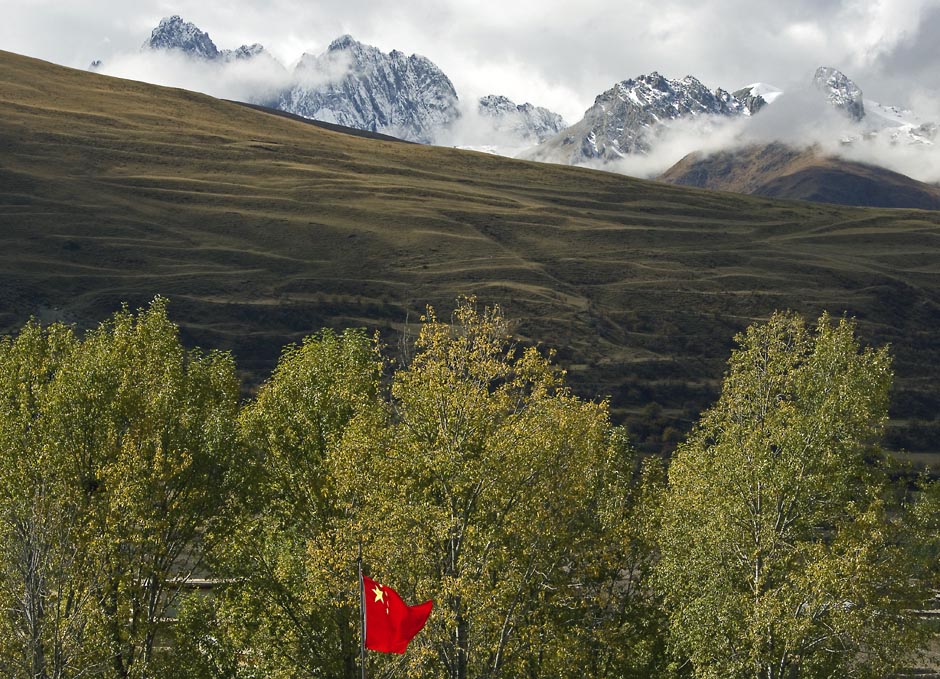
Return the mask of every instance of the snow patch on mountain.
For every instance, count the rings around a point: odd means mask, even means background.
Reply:
[[[862,137],[878,136],[892,143],[901,144],[932,145],[936,139],[938,128],[936,123],[925,121],[913,112],[896,106],[887,106],[872,100],[864,99],[866,115],[861,133]]]
[[[766,83],[758,82],[746,86],[741,90],[746,90],[750,96],[757,97],[762,97],[767,104],[771,104],[780,96],[784,93],[782,89]]]

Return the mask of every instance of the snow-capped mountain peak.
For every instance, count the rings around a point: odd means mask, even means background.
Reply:
[[[783,94],[783,90],[775,86],[761,82],[757,82],[746,86],[738,91],[747,91],[750,96],[758,97],[762,97],[767,104],[773,103],[777,98]]]
[[[178,14],[165,18],[154,28],[149,39],[142,46],[142,50],[166,50],[180,52],[189,56],[209,61],[241,61],[253,59],[263,55],[273,60],[261,44],[243,45],[233,50],[219,50],[206,32],[200,30],[194,23],[184,21]]]
[[[850,79],[840,71],[834,68],[822,66],[815,71],[813,83],[816,88],[825,94],[830,104],[842,110],[854,120],[859,121],[863,119],[865,115],[862,90]]]
[[[143,44],[142,49],[178,50],[192,56],[208,59],[215,59],[220,56],[220,52],[207,33],[202,31],[192,23],[184,21],[178,14],[162,19],[158,25],[153,30],[149,39]]]
[[[711,91],[695,77],[687,76],[679,80],[671,80],[655,71],[616,83],[613,87],[597,96],[593,106],[586,111],[583,119],[539,146],[522,154],[524,158],[574,164],[590,164],[618,159],[631,154],[646,154],[652,149],[664,125],[679,119],[700,119],[706,128],[712,119],[751,115],[764,101],[754,97],[749,103],[720,88]]]
[[[530,144],[539,143],[564,129],[568,126],[561,116],[543,107],[539,107],[527,102],[518,105],[503,95],[487,95],[479,99],[478,111],[481,116],[493,123],[495,133],[502,135],[508,134],[520,142]]]
[[[420,55],[408,56],[397,50],[387,54],[375,47],[361,43],[348,35],[343,35],[332,42],[325,53],[318,56],[305,54],[295,68],[295,85],[280,97],[278,108],[302,116],[355,128],[383,133],[430,144],[442,130],[450,126],[458,117],[456,92],[450,80],[432,61]]]
[[[349,34],[343,34],[331,42],[326,51],[344,50],[356,48],[362,48],[363,44],[356,40]]]
[[[258,43],[254,43],[250,45],[243,45],[233,50],[222,50],[221,55],[224,59],[246,60],[256,58],[266,53],[264,47]]]
[[[880,137],[886,139],[893,144],[899,144],[932,145],[937,135],[938,127],[935,123],[926,122],[913,112],[896,106],[888,106],[865,98],[864,105],[866,113],[864,121],[863,134],[868,137]]]
[[[670,80],[655,71],[647,75],[643,75],[620,82],[612,89],[598,96],[594,105],[611,101],[612,95],[625,103],[636,107],[648,109],[656,120],[673,119],[679,117],[706,114],[735,115],[746,112],[744,105],[736,98],[720,88],[712,92],[695,77],[688,75],[680,80]]]

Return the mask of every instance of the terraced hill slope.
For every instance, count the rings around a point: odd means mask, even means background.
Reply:
[[[556,347],[579,394],[612,397],[616,417],[631,423],[636,438],[650,450],[667,448],[716,393],[734,333],[776,309],[791,308],[812,316],[824,309],[857,316],[866,342],[892,342],[898,374],[892,442],[925,454],[940,452],[937,384],[940,379],[940,213],[845,208],[708,192],[576,168],[521,162],[481,154],[356,137],[193,93],[109,78],[0,52],[0,332],[14,331],[31,315],[93,325],[125,301],[136,307],[158,294],[167,296],[187,342],[233,350],[249,381],[263,380],[284,344],[324,326],[378,328],[393,348],[427,302],[445,311],[460,293],[475,293],[483,303],[498,302],[517,320],[520,339]]]

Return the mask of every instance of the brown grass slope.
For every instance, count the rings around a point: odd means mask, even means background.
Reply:
[[[705,155],[697,153],[690,154],[660,176],[660,180],[673,184],[771,197],[856,206],[895,208],[940,209],[940,188],[880,167],[822,155],[815,149],[796,150],[778,142]]]
[[[935,336],[940,307],[940,221],[938,213],[850,209],[693,190],[588,170],[515,161],[476,153],[359,138],[188,92],[109,78],[0,52],[0,332],[12,332],[30,317],[61,318],[86,326],[102,320],[123,301],[141,306],[158,293],[167,296],[187,342],[233,350],[250,381],[263,379],[284,344],[325,326],[378,328],[393,347],[427,302],[447,311],[460,293],[475,293],[483,303],[499,302],[517,322],[520,339],[555,346],[577,392],[590,397],[611,395],[616,415],[632,424],[635,437],[650,449],[663,447],[715,396],[734,333],[776,309],[791,308],[812,316],[824,309],[858,316],[866,342],[893,343],[899,378],[894,408],[904,415],[893,441],[917,450],[936,451],[940,345]]]

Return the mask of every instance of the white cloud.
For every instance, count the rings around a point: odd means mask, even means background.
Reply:
[[[940,182],[940,146],[923,146],[901,143],[893,143],[888,137],[877,137],[870,140],[834,149],[836,154],[849,160],[881,166],[923,182],[934,183]]]
[[[108,75],[197,91],[221,98],[265,104],[276,100],[278,93],[290,83],[290,76],[286,69],[272,58],[259,57],[251,60],[211,61],[191,58],[179,52],[150,50],[118,55],[103,64],[99,72]]]

